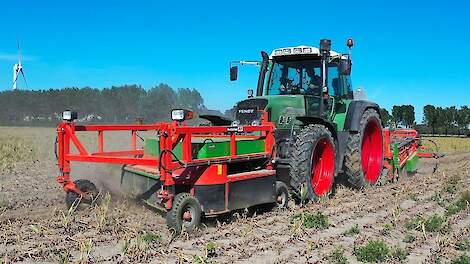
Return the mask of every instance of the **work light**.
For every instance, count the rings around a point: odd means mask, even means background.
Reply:
[[[173,109],[171,112],[171,119],[174,121],[180,122],[194,118],[193,117],[193,112],[189,110],[183,109]]]
[[[65,110],[67,111],[64,111],[62,115],[62,119],[65,121],[73,121],[77,119],[77,112],[69,110]]]

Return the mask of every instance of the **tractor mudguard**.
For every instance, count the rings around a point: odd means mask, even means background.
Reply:
[[[349,105],[345,122],[344,126],[344,130],[346,131],[353,132],[358,132],[359,128],[360,121],[365,110],[371,108],[375,109],[378,113],[380,113],[380,109],[378,104],[369,101],[361,100],[353,100]]]

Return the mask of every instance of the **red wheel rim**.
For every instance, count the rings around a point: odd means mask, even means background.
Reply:
[[[312,157],[311,184],[313,190],[318,197],[322,196],[326,194],[331,188],[333,182],[334,172],[334,149],[332,144],[327,138],[323,138],[318,141],[313,152]]]
[[[369,122],[366,127],[363,133],[362,145],[361,152],[361,158],[362,168],[365,180],[369,183],[375,183],[379,177],[382,169],[383,149],[383,145],[382,138],[381,129],[380,125],[376,122]]]

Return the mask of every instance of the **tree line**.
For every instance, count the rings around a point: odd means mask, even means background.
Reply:
[[[210,110],[205,107],[203,98],[199,92],[195,89],[186,88],[174,89],[168,85],[163,83],[147,90],[138,85],[132,85],[114,86],[110,88],[99,89],[90,87],[41,90],[21,90],[0,92],[0,125],[54,126],[62,119],[61,115],[64,110],[71,110],[78,111],[80,122],[97,123],[134,123],[138,120],[142,120],[147,123],[169,120],[171,110],[175,108],[193,109],[197,114],[208,114],[223,115],[222,112]],[[421,124],[417,124],[415,118],[415,108],[411,105],[394,105],[390,112],[382,108],[380,112],[384,126],[393,126],[415,128],[421,133],[430,134],[469,134],[470,116],[470,109],[467,105],[459,108],[454,106],[446,107],[436,107],[432,105],[423,106],[424,117]],[[233,108],[225,111],[225,116],[233,116]]]
[[[466,105],[459,108],[455,106],[445,107],[437,107],[433,105],[426,105],[423,109],[423,117],[422,124],[416,124],[415,117],[415,111],[413,105],[394,105],[390,114],[386,109],[382,108],[380,112],[382,120],[383,126],[393,126],[413,128],[417,129],[420,133],[427,134],[461,135],[466,135],[470,134],[470,108]]]
[[[4,91],[0,93],[0,125],[55,126],[61,119],[62,111],[67,110],[73,110],[78,112],[80,121],[92,123],[133,123],[141,119],[148,123],[169,120],[171,109],[176,108],[192,109],[199,113],[212,112],[204,106],[204,101],[200,93],[196,89],[182,88],[176,90],[164,83],[147,90],[138,85],[132,85],[114,86],[110,88],[98,89],[89,87],[81,88],[71,88],[30,91],[26,90]]]

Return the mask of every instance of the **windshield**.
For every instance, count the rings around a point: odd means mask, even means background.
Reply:
[[[319,96],[321,95],[322,82],[321,73],[321,60],[303,60],[301,61],[294,61],[274,62],[269,76],[267,90],[267,95],[299,94],[305,94]],[[329,68],[328,75],[328,87],[338,86],[339,82],[337,67],[336,63],[332,63],[327,67]],[[334,95],[336,88],[330,89],[329,91],[330,95]]]

